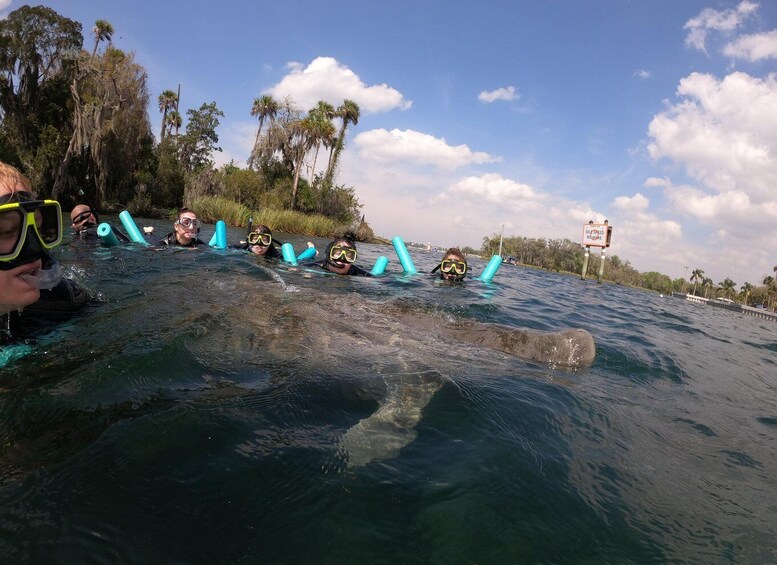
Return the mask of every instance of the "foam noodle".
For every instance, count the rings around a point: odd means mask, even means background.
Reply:
[[[295,258],[297,262],[302,262],[315,257],[317,252],[316,247],[309,247]]]
[[[119,245],[120,243],[118,239],[114,233],[111,225],[107,223],[101,223],[97,229],[97,234],[101,239],[103,244],[109,247]]]
[[[389,261],[387,257],[383,256],[379,256],[376,261],[371,273],[374,276],[376,276],[384,274],[385,269]]]
[[[411,274],[417,273],[416,269],[405,245],[401,237],[396,235],[392,240],[392,242],[400,262],[403,268],[404,272]]]
[[[296,265],[298,264],[295,253],[294,248],[292,244],[287,242],[282,245],[282,253],[284,261],[292,265]]]
[[[502,263],[502,258],[498,255],[494,255],[491,259],[481,275],[479,280],[486,282],[490,282],[493,278]]]
[[[130,238],[133,242],[148,246],[148,243],[139,230],[129,212],[125,210],[120,213],[119,217]]]
[[[225,222],[223,220],[219,220],[216,224],[215,232],[209,243],[209,246],[219,249],[226,249],[227,245],[226,228]]]

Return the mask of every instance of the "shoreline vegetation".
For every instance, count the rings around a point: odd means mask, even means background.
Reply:
[[[0,22],[0,160],[17,167],[31,180],[41,198],[57,199],[65,209],[86,202],[100,211],[128,211],[135,216],[170,218],[171,211],[186,205],[207,221],[223,220],[231,226],[247,226],[249,218],[283,232],[330,238],[351,230],[359,241],[390,243],[375,234],[366,221],[355,188],[336,183],[348,131],[359,124],[360,108],[356,102],[345,99],[338,107],[322,99],[305,112],[289,97],[279,101],[266,94],[252,100],[247,92],[245,112],[258,120],[252,151],[244,167],[232,162],[217,168],[212,156],[220,151],[218,129],[223,113],[213,100],[188,109],[180,108],[181,88],[166,89],[154,99],[148,89],[148,71],[135,57],[112,42],[116,33],[111,22],[98,19],[86,34],[82,24],[44,6],[21,6]],[[777,299],[777,272],[761,280],[763,287],[744,282],[739,292],[730,277],[716,285],[697,268],[689,280],[672,278],[657,272],[641,273],[614,254],[605,262],[604,280],[664,293],[689,291],[714,298],[719,296],[774,310]],[[584,249],[570,240],[532,239],[515,236],[504,239],[503,256],[523,265],[559,272],[580,273]],[[465,247],[462,251],[488,257],[497,253],[499,237],[485,237],[480,250]],[[161,117],[161,128],[155,137],[148,114],[153,99]],[[592,252],[588,272],[597,272],[600,258]]]

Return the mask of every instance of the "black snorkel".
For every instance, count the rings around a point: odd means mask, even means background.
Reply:
[[[98,213],[95,207],[85,193],[80,187],[78,191],[79,196],[81,196],[89,207],[91,213],[94,217],[96,222],[94,225],[91,225],[91,222],[86,222],[83,227],[85,228],[97,226],[100,222]]]

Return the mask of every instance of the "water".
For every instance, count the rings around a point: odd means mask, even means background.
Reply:
[[[382,279],[343,278],[266,264],[247,254],[129,247],[108,249],[73,241],[57,252],[69,276],[99,294],[102,302],[38,340],[33,353],[0,371],[0,554],[3,562],[78,563],[475,563],[564,562],[659,563],[777,562],[775,474],[777,459],[777,327],[774,323],[657,295],[503,264],[490,287],[474,280],[452,287],[423,276],[403,277],[392,249],[360,244],[358,264],[370,267],[380,253],[390,256],[392,274]],[[547,331],[583,326],[595,336],[598,357],[591,367],[573,370],[532,362],[446,338],[433,328],[469,320]],[[413,252],[419,271],[429,271],[439,256]],[[306,240],[291,236],[298,251]],[[161,238],[165,224],[153,221]],[[474,261],[475,274],[487,263]],[[242,234],[230,229],[230,242]]]

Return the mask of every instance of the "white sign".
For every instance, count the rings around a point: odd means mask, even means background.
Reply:
[[[589,224],[591,223],[583,225],[583,234],[582,245],[593,247],[609,247],[612,231],[612,226],[605,224]]]

